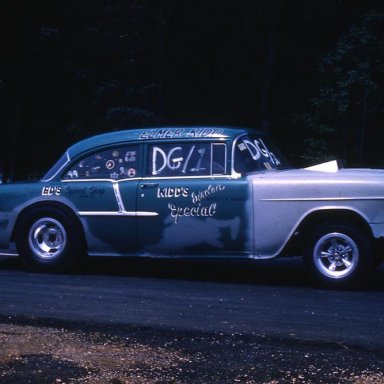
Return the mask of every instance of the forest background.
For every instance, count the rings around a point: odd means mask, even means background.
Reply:
[[[90,135],[113,130],[153,126],[202,125],[246,126],[268,132],[293,164],[300,167],[335,158],[342,160],[346,166],[384,167],[384,1],[357,0],[35,0],[1,0],[0,9],[0,167],[9,180],[40,177],[69,145]]]

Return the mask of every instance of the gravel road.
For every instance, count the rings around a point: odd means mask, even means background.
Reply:
[[[294,337],[283,339],[261,335],[190,332],[163,329],[109,326],[16,318],[0,318],[0,384],[56,384],[87,383],[91,384],[154,383],[160,384],[179,383],[218,383],[274,384],[283,383],[376,383],[384,383],[384,355],[382,350],[361,348],[340,344],[307,342]]]

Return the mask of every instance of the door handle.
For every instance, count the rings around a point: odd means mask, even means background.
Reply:
[[[158,183],[145,183],[143,184],[142,184],[139,186],[143,189],[150,188],[154,188],[158,187]]]

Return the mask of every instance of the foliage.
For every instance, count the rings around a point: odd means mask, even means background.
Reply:
[[[371,145],[371,131],[379,129],[383,132],[384,126],[380,128],[376,126],[379,117],[383,118],[383,108],[384,92],[383,88],[384,66],[384,42],[382,38],[384,19],[384,13],[371,12],[362,16],[361,20],[350,27],[340,38],[335,47],[326,54],[321,61],[319,69],[320,75],[320,88],[319,95],[312,100],[313,106],[313,111],[316,115],[316,119],[321,119],[321,123],[316,129],[310,120],[308,127],[311,131],[309,150],[317,156],[319,149],[327,156],[331,153],[328,148],[334,148],[332,143],[337,142],[336,152],[351,164],[361,164],[369,159],[367,148]],[[332,135],[323,136],[324,126],[332,131]]]
[[[7,140],[0,141],[0,165],[9,173],[18,177],[43,173],[68,145],[91,134],[116,129],[155,125],[244,125],[270,131],[282,147],[295,154],[305,152],[305,161],[312,162],[324,157],[336,156],[355,162],[369,154],[372,162],[382,155],[378,144],[384,140],[384,132],[379,124],[383,119],[383,64],[382,19],[384,4],[373,0],[314,0],[309,2],[305,0],[196,0],[192,2],[176,0],[65,0],[3,0],[0,4],[0,46],[2,50],[0,65],[0,125]]]
[[[336,128],[323,123],[319,114],[313,113],[307,113],[305,114],[296,116],[295,121],[297,125],[301,125],[305,127],[307,131],[307,135],[304,141],[304,149],[303,154],[300,159],[297,159],[298,165],[304,165],[306,166],[324,162],[337,158],[335,146],[332,142],[332,137]]]

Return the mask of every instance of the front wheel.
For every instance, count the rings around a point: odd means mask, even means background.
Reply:
[[[75,265],[81,255],[83,242],[79,226],[70,213],[63,209],[53,206],[51,207],[38,207],[24,214],[20,219],[16,232],[16,245],[23,262],[28,268],[35,271],[52,272],[66,272]]]
[[[373,259],[372,252],[372,248],[368,237],[361,231],[353,226],[346,224],[331,224],[324,225],[316,230],[308,240],[305,252],[305,261],[309,272],[312,278],[323,286],[332,287],[347,288],[352,287],[364,280],[372,268]]]

